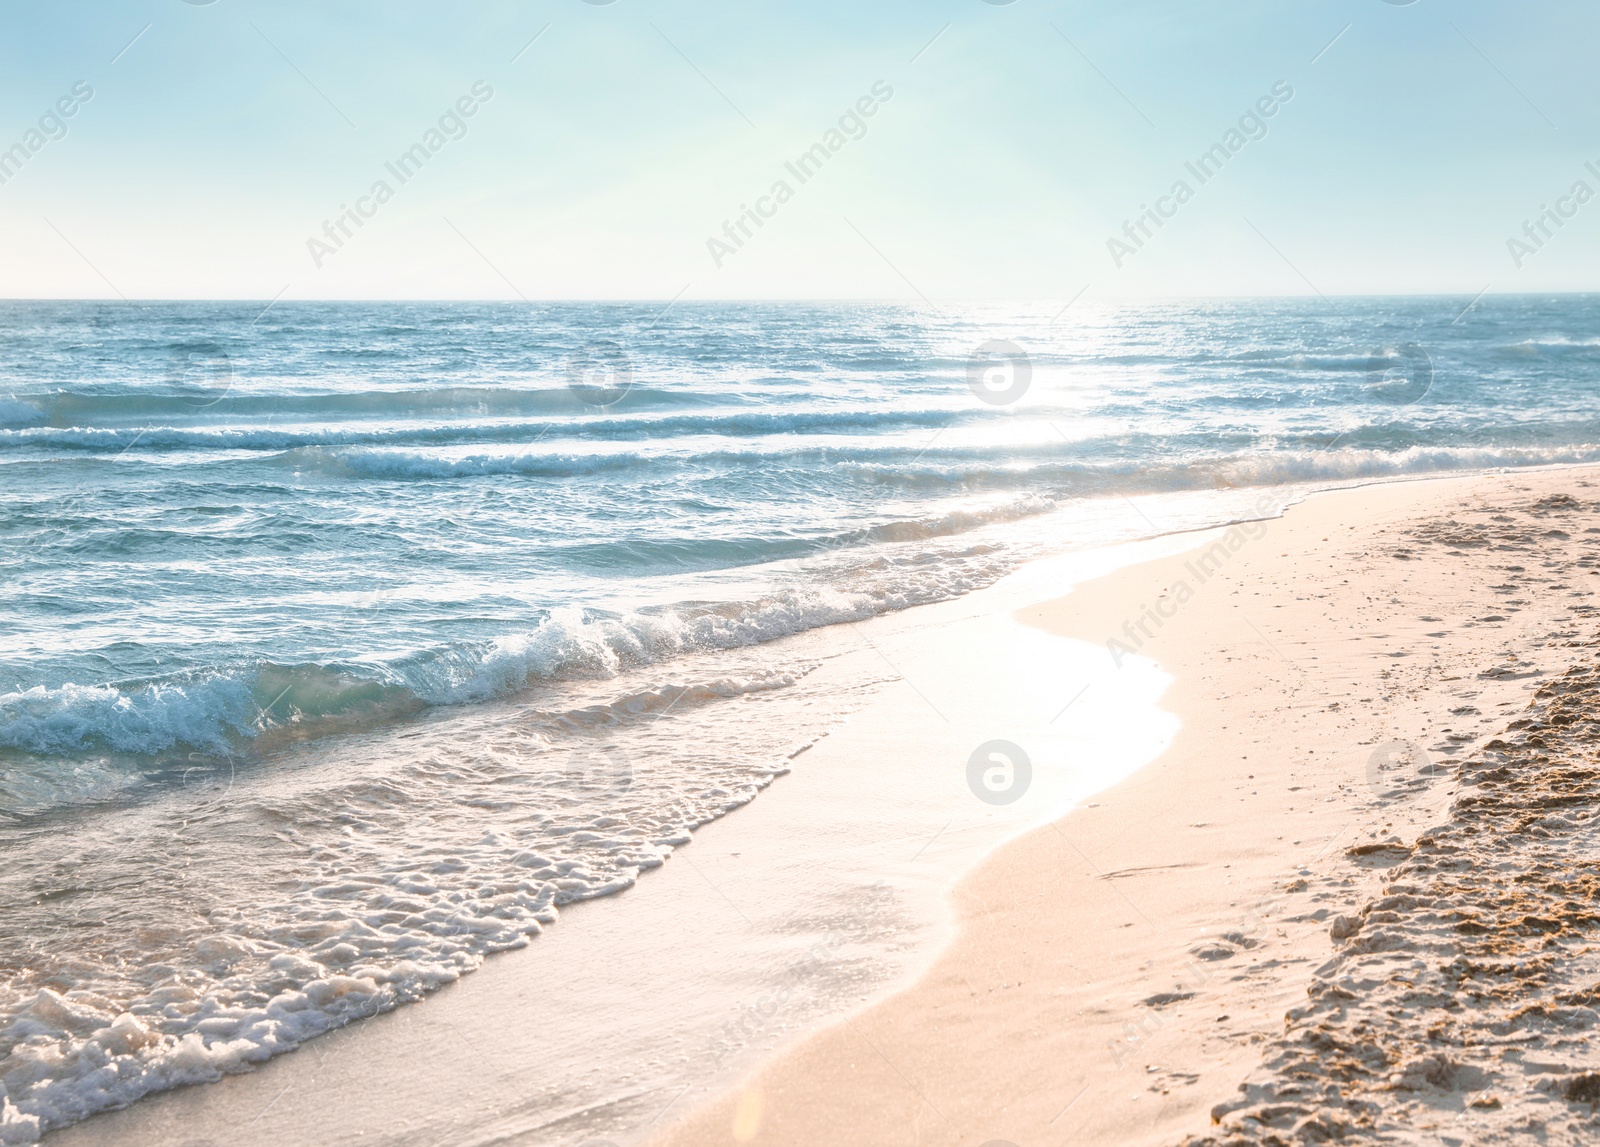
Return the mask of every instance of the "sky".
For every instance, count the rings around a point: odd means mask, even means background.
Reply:
[[[1572,195],[1579,181],[1600,194],[1600,102],[1592,97],[1600,8],[1590,0],[1227,0],[1009,0],[531,0],[276,0],[62,0],[39,4],[0,4],[9,67],[0,73],[0,189],[0,296],[156,299],[711,299],[764,298],[1051,299],[1216,295],[1559,292],[1600,289],[1600,204]],[[403,182],[387,167],[416,145],[426,157]],[[788,167],[817,145],[826,158],[797,174]],[[1213,167],[1186,167],[1220,144]]]

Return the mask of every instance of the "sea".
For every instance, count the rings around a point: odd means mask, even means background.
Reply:
[[[1272,514],[1308,490],[1398,477],[1600,461],[1600,295],[1030,303],[628,303],[0,302],[0,1143],[14,1144],[177,1084],[211,1080],[453,983],[496,951],[526,946],[569,905],[626,890],[713,821],[754,800],[895,675],[818,673],[834,635],[882,615],[963,597],[1048,556]]]

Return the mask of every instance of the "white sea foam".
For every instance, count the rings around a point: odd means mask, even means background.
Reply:
[[[44,754],[76,754],[100,746],[124,753],[154,754],[181,745],[226,752],[228,732],[248,734],[256,714],[249,682],[215,676],[209,680],[187,683],[155,683],[122,690],[116,686],[67,684],[54,688],[36,686],[28,690],[0,695],[0,746]]]
[[[1286,485],[1305,482],[1331,482],[1380,476],[1406,476],[1480,469],[1575,464],[1600,460],[1600,442],[1539,446],[1456,444],[1416,445],[1393,449],[1373,449],[1339,444],[1337,436],[1329,434],[1335,445],[1320,449],[1303,448],[1245,455],[1221,455],[1182,463],[1152,465],[1124,459],[1091,460],[1032,458],[1012,460],[1001,467],[981,458],[968,461],[925,460],[909,465],[866,461],[843,464],[850,469],[892,483],[920,477],[953,486],[985,486],[1002,482],[1072,483],[1081,496],[1110,493],[1174,493],[1218,488],[1223,485]]]
[[[1573,464],[1600,461],[1600,445],[1575,445],[1571,446],[1518,448],[1502,446],[1418,446],[1396,451],[1378,451],[1347,448],[1268,455],[1229,461],[1219,472],[1239,485],[1268,485],[1438,473],[1464,470]]]
[[[1543,338],[1529,338],[1498,348],[1516,354],[1534,356],[1543,353],[1556,354],[1579,353],[1592,353],[1600,350],[1600,338],[1574,338],[1558,336]]]
[[[187,748],[226,755],[248,741],[291,725],[309,730],[319,721],[339,720],[345,728],[367,727],[412,714],[422,705],[453,706],[498,699],[540,683],[607,678],[693,653],[749,647],[822,626],[853,621],[962,594],[991,583],[1019,560],[990,547],[958,546],[943,552],[928,550],[919,543],[1044,511],[1049,506],[1030,496],[987,509],[954,511],[926,521],[900,523],[867,533],[871,542],[911,544],[903,555],[889,549],[867,561],[836,560],[789,587],[754,600],[676,606],[652,611],[608,611],[571,606],[552,609],[534,627],[479,644],[462,643],[350,666],[259,664],[187,674],[179,679],[122,686],[65,684],[0,695],[0,746],[44,756],[106,753],[149,755]],[[37,785],[22,806],[36,809]],[[0,807],[6,807],[6,788],[0,788]],[[101,786],[85,785],[86,796]]]
[[[462,709],[460,718],[355,748],[334,747],[317,767],[277,777],[261,769],[208,789],[182,787],[100,824],[100,848],[74,861],[71,839],[49,839],[0,876],[0,895],[52,886],[52,873],[72,870],[76,893],[54,914],[33,905],[5,923],[35,944],[21,975],[0,985],[0,1097],[6,1104],[0,1144],[32,1142],[39,1133],[179,1084],[210,1080],[281,1053],[333,1028],[413,1000],[471,971],[490,953],[523,946],[568,904],[614,894],[666,859],[695,827],[741,806],[786,768],[785,758],[864,697],[865,680],[830,695],[810,728],[767,707],[753,729],[749,706],[797,688],[812,666],[801,665],[637,688],[565,711]],[[652,743],[681,735],[657,723],[669,711],[696,734],[665,757]],[[150,861],[176,841],[183,854],[183,876],[169,881]],[[163,921],[140,934],[104,923],[111,917]],[[263,900],[255,891],[263,871],[287,894]],[[264,840],[253,827],[266,820],[282,827]]]

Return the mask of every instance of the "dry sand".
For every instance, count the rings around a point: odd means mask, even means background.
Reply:
[[[1596,1142],[1594,1031],[1600,969],[1586,942],[1599,923],[1593,830],[1594,589],[1600,555],[1600,471],[1577,469],[1392,484],[1318,495],[1275,522],[1235,528],[1215,547],[1126,569],[1019,616],[1026,624],[1104,645],[1115,637],[1175,677],[1164,703],[1184,722],[1173,746],[1155,762],[1088,805],[992,854],[955,890],[958,936],[916,984],[810,1037],[657,1138],[664,1144],[1175,1144],[1194,1134],[1218,1142],[1315,1142],[1332,1135],[1420,1142]]]

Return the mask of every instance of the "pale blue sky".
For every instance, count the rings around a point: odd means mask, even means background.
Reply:
[[[0,295],[11,297],[462,298],[988,297],[993,298],[1232,294],[1600,290],[1600,201],[1586,204],[1518,267],[1506,241],[1580,179],[1600,192],[1600,124],[1592,60],[1600,19],[1594,0],[1512,4],[1502,0],[1277,0],[1084,2],[643,0],[436,3],[231,0],[64,0],[0,6],[9,66],[0,75],[0,151],[17,143],[80,81],[95,94],[0,187]],[[405,186],[384,169],[479,80],[495,93]],[[1208,184],[1184,169],[1282,80],[1295,93]],[[783,166],[817,142],[879,81],[894,93],[804,186]],[[1195,194],[1119,268],[1106,242],[1182,177]],[[395,194],[318,267],[306,241],[381,178]],[[794,192],[719,268],[706,241],[781,178]]]

